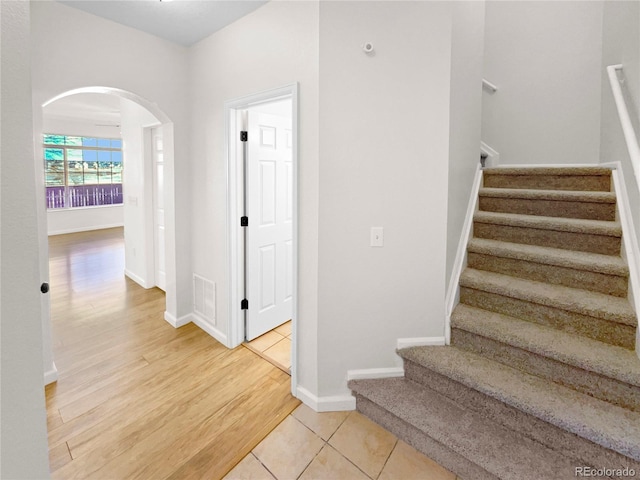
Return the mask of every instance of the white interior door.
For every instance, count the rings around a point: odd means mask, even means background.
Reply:
[[[163,290],[166,290],[165,243],[165,227],[164,194],[164,169],[163,140],[161,128],[155,128],[151,130],[152,146],[153,170],[153,197],[154,235],[155,250],[154,257],[155,281],[157,287]]]
[[[293,311],[293,198],[292,131],[290,118],[249,111],[248,116],[247,214],[249,219],[246,248],[247,268],[247,298],[249,303],[247,312],[246,337],[251,340],[291,319]]]

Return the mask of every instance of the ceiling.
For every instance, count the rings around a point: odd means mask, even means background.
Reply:
[[[75,121],[87,122],[100,125],[119,125],[121,116],[120,109],[120,98],[116,96],[96,93],[83,93],[81,94],[69,95],[46,105],[43,109],[43,116],[50,118],[54,118]]]
[[[113,0],[56,0],[61,3],[165,39],[180,45],[189,46],[207,37],[265,4],[268,0]]]

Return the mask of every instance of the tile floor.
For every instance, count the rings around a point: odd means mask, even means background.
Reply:
[[[397,438],[392,434],[357,412],[336,412],[318,413],[302,404],[277,427],[259,444],[223,480],[296,480],[322,480],[456,480],[456,476]]]
[[[287,373],[290,373],[291,362],[290,358],[291,354],[291,320],[274,329],[249,342],[245,343],[245,346],[269,361]]]

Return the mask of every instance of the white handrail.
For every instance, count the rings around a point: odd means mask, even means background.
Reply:
[[[627,148],[636,179],[640,187],[640,148],[623,95],[619,80],[618,81],[617,71],[623,71],[623,65],[619,64],[606,67],[619,118],[625,138]]]
[[[492,83],[485,79],[483,79],[482,82],[483,87],[485,87],[492,92],[496,92],[498,89],[498,87]]]

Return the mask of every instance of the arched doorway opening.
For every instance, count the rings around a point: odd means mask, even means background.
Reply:
[[[134,93],[112,87],[85,87],[64,92],[42,103],[41,115],[35,119],[35,154],[36,174],[39,184],[46,183],[45,150],[43,143],[43,133],[74,135],[71,131],[60,132],[44,131],[52,125],[45,120],[46,112],[58,104],[67,102],[72,98],[85,100],[95,96],[112,99],[107,103],[118,105],[121,118],[118,134],[122,134],[122,156],[125,164],[119,201],[122,206],[122,221],[125,230],[124,255],[125,275],[146,289],[157,286],[166,291],[165,319],[172,323],[169,306],[175,296],[175,269],[171,260],[175,257],[175,233],[172,220],[167,222],[165,211],[170,216],[174,210],[175,199],[173,194],[174,130],[172,121],[157,105]],[[53,358],[50,297],[43,294],[43,329],[45,385],[57,380],[57,369]],[[44,184],[38,191],[38,217],[40,232],[40,261],[43,274],[49,277],[48,230],[47,188]],[[106,213],[108,205],[98,206],[94,203],[88,216],[94,216],[99,209]],[[86,135],[76,130],[75,138],[99,137],[94,130]],[[96,178],[103,174],[97,161],[94,168]],[[71,197],[67,195],[67,205],[71,205]]]

